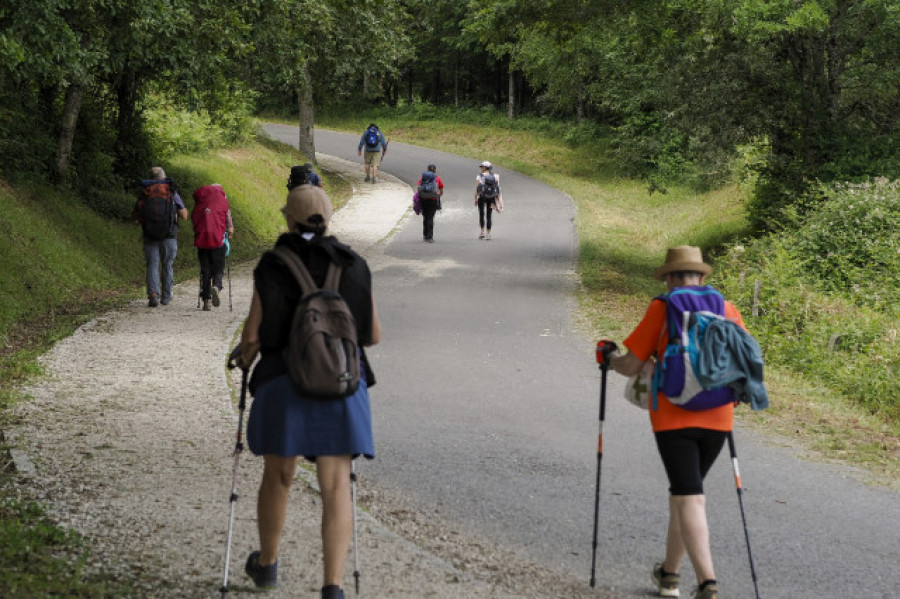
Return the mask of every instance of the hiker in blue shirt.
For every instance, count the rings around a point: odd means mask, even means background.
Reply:
[[[361,137],[358,147],[358,155],[362,155],[365,148],[365,181],[375,183],[377,180],[378,169],[381,161],[386,153],[388,143],[384,135],[375,123],[371,123]]]

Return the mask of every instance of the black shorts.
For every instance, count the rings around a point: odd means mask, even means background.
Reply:
[[[655,433],[657,446],[669,479],[671,495],[703,495],[703,480],[723,447],[727,432],[697,428],[688,428]]]

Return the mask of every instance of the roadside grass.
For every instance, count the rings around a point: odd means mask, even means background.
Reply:
[[[3,596],[26,599],[59,596],[75,598],[97,598],[134,596],[133,588],[127,582],[111,581],[98,575],[85,573],[85,567],[90,553],[89,542],[83,537],[72,531],[59,528],[48,519],[39,505],[4,496],[0,500],[0,584]]]
[[[7,407],[26,398],[21,395],[22,384],[43,374],[38,358],[57,342],[97,315],[122,303],[144,297],[144,269],[139,230],[135,224],[101,215],[64,190],[31,185],[12,187],[0,180],[0,268],[4,282],[0,287],[0,431],[8,419]],[[76,533],[53,525],[39,505],[21,499],[14,475],[1,474],[0,487],[0,595],[14,597],[112,597],[135,596],[131,586],[138,579],[121,581],[85,574],[84,566],[90,555],[90,542]],[[289,167],[305,161],[297,151],[267,139],[242,147],[174,157],[164,166],[179,184],[188,209],[193,205],[191,194],[195,186],[221,182],[229,196],[235,222],[233,262],[252,261],[286,229],[280,209],[284,201]],[[198,272],[190,224],[183,223],[179,235],[179,252],[175,270],[177,282],[194,279]],[[322,171],[325,186],[337,206],[345,204],[351,193],[351,185],[335,174]],[[125,195],[110,199],[128,214],[134,199]],[[0,473],[10,468],[0,433]]]

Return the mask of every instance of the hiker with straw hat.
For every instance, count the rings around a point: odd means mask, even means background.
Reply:
[[[259,588],[274,588],[278,585],[277,560],[289,492],[300,456],[314,462],[322,497],[323,599],[344,599],[341,585],[354,522],[351,482],[352,458],[361,455],[371,460],[375,456],[368,388],[375,383],[363,347],[379,343],[381,328],[372,293],[371,272],[365,260],[350,247],[325,234],[333,213],[330,197],[323,189],[306,183],[290,190],[282,210],[289,230],[276,240],[276,249],[286,248],[300,259],[318,288],[324,284],[331,262],[341,266],[338,291],[349,308],[355,322],[361,363],[359,388],[351,395],[338,399],[323,400],[299,395],[293,386],[282,353],[288,342],[291,320],[302,291],[289,266],[274,252],[265,252],[254,270],[254,290],[235,365],[248,370],[259,353],[249,384],[254,397],[247,425],[247,438],[250,451],[265,458],[258,499],[257,520],[260,548],[249,555],[245,571]]]
[[[675,405],[660,391],[657,395],[655,409],[650,409],[649,414],[658,449],[669,480],[669,520],[665,556],[664,560],[653,567],[650,577],[662,597],[679,597],[679,568],[686,552],[697,576],[698,587],[694,599],[717,599],[718,591],[710,548],[703,480],[720,452],[733,425],[733,403],[701,411],[692,411]],[[668,340],[666,295],[653,300],[639,324],[623,343],[627,353],[615,351],[609,354],[609,366],[624,376],[635,376],[641,371],[646,361],[663,357]],[[686,287],[703,289],[704,280],[714,269],[703,261],[701,249],[693,246],[679,246],[668,249],[664,264],[655,271],[655,278],[665,283],[668,291]],[[744,326],[740,313],[731,302],[724,301],[724,316]]]

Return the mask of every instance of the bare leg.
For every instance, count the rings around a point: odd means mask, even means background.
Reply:
[[[286,514],[287,501],[291,485],[295,474],[298,458],[292,457],[287,458],[269,454],[264,456],[264,472],[258,495],[257,514],[260,545],[260,552],[259,563],[264,566],[273,564],[277,561],[278,551]]]
[[[670,496],[670,520],[667,538],[666,558],[663,565],[667,572],[677,573],[685,552],[689,555],[699,583],[715,578],[709,542],[708,524],[706,516],[704,495],[687,495],[683,496]]]
[[[352,506],[350,474],[351,470],[351,459],[349,455],[341,456],[320,456],[316,458],[318,480],[322,494],[323,508],[322,531],[324,562],[324,586],[331,585],[342,586],[344,567],[352,536]]]

